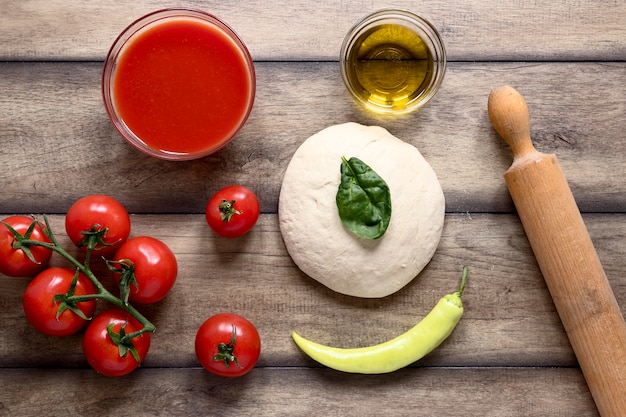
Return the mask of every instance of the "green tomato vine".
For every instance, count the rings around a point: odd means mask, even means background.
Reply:
[[[121,298],[117,297],[105,288],[91,269],[90,265],[92,253],[98,245],[104,244],[102,237],[106,234],[107,229],[97,230],[100,228],[94,226],[90,231],[84,232],[85,239],[83,244],[86,248],[85,259],[81,262],[69,253],[58,241],[51,229],[48,219],[44,214],[43,219],[45,227],[42,228],[51,243],[30,239],[30,235],[38,221],[34,218],[32,226],[22,235],[10,226],[5,223],[4,224],[14,236],[13,248],[20,249],[33,261],[34,261],[29,247],[38,246],[52,250],[64,258],[76,268],[76,275],[67,293],[56,295],[53,300],[59,304],[58,316],[67,309],[77,313],[84,319],[92,319],[85,316],[76,305],[81,302],[93,299],[103,300],[126,311],[142,325],[142,329],[129,333],[122,332],[116,333],[109,329],[109,336],[120,349],[120,355],[124,356],[132,345],[132,340],[146,333],[153,333],[156,329],[154,325],[134,307],[128,301],[128,296],[130,285],[135,282],[134,277],[134,268],[131,261],[117,262],[106,261],[109,269],[119,273],[127,278],[120,280],[120,290]],[[79,273],[83,273],[93,284],[97,290],[96,294],[74,295]]]

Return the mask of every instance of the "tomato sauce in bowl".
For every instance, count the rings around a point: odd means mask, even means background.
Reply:
[[[149,155],[168,160],[186,160],[199,158],[217,151],[231,141],[245,123],[253,106],[256,83],[253,62],[245,45],[232,29],[216,17],[201,11],[186,9],[165,9],[147,15],[130,25],[117,39],[110,50],[104,65],[102,88],[106,110],[114,126],[129,143]]]

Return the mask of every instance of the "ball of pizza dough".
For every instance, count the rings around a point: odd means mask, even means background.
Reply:
[[[295,152],[285,172],[279,198],[279,225],[286,249],[297,266],[307,275],[333,290],[346,295],[368,298],[384,297],[400,290],[421,272],[434,255],[442,234],[445,214],[445,201],[443,192],[434,170],[415,147],[397,138],[381,127],[347,123],[329,127],[310,137]],[[342,156],[346,158],[357,157],[372,168],[389,185],[392,211],[388,229],[382,237],[372,240],[359,237],[346,228],[339,217],[336,201],[336,196],[341,177],[340,172]]]

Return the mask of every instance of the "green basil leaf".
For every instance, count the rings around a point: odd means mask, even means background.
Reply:
[[[391,216],[391,201],[389,187],[379,175],[360,159],[353,157],[348,160],[342,156],[341,171],[341,181],[337,192],[336,199],[339,215],[344,226],[358,236],[369,239],[378,239],[386,232]]]

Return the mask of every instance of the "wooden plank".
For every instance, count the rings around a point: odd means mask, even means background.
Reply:
[[[280,368],[257,368],[241,379],[226,379],[213,376],[201,369],[140,369],[126,377],[114,379],[99,376],[91,371],[53,370],[0,370],[0,383],[2,387],[0,415],[40,416],[44,408],[47,415],[178,415],[263,416],[309,416],[313,415],[336,416],[432,416],[436,415],[472,417],[570,417],[594,417],[598,415],[579,370],[570,368],[541,368],[527,369],[505,368],[423,368],[400,371],[392,374],[363,377],[318,369]]]
[[[241,239],[220,239],[207,228],[201,215],[133,215],[133,236],[148,235],[163,239],[176,254],[180,265],[179,278],[171,294],[159,304],[139,308],[158,326],[145,367],[197,367],[193,346],[196,331],[205,318],[222,311],[236,312],[250,319],[259,329],[264,344],[260,366],[311,366],[315,363],[301,354],[290,338],[290,332],[295,329],[304,336],[331,345],[354,347],[382,342],[410,328],[433,307],[440,297],[457,289],[463,265],[470,267],[470,281],[464,296],[466,312],[458,327],[444,344],[416,365],[425,366],[576,366],[576,361],[517,217],[513,215],[447,215],[442,241],[432,262],[413,282],[397,293],[382,299],[363,299],[337,294],[301,273],[290,259],[283,245],[275,215],[264,215],[249,235]],[[3,324],[0,336],[0,367],[86,367],[82,354],[79,335],[60,339],[40,335],[27,324],[21,308],[21,296],[29,280],[2,278],[0,282],[0,320]],[[626,282],[622,274],[626,245],[619,244],[626,236],[625,214],[586,215],[592,238],[595,242],[622,310],[626,312]],[[50,216],[52,229],[65,247],[69,247],[63,228],[63,216]],[[96,264],[95,270],[111,289],[111,280],[103,265]],[[55,255],[52,265],[63,266],[65,262]]]
[[[342,40],[352,25],[368,13],[391,5],[383,0],[351,0],[312,2],[304,0],[286,2],[236,1],[169,2],[162,0],[139,2],[128,0],[109,2],[88,2],[77,0],[9,0],[4,2],[0,22],[0,60],[103,60],[110,46],[121,31],[134,20],[149,12],[162,8],[176,6],[196,7],[219,16],[234,28],[247,44],[255,60],[337,60]],[[626,40],[623,19],[626,14],[626,3],[619,1],[584,0],[573,3],[567,0],[544,2],[517,0],[486,0],[474,2],[437,0],[426,2],[411,0],[394,1],[393,6],[410,10],[423,15],[439,29],[446,44],[449,58],[454,61],[491,60],[626,60]]]
[[[141,308],[159,328],[144,366],[123,379],[98,377],[83,360],[80,335],[59,339],[38,335],[25,321],[20,298],[29,280],[0,277],[0,415],[228,415],[371,415],[462,416],[598,416],[501,177],[513,159],[508,148],[491,128],[486,113],[487,94],[495,87],[510,83],[524,95],[530,107],[533,140],[540,151],[558,154],[622,310],[626,314],[626,280],[622,277],[626,255],[626,153],[623,87],[626,83],[626,2],[593,0],[540,2],[523,0],[443,1],[399,0],[394,5],[421,13],[439,27],[447,47],[450,68],[438,97],[420,112],[400,118],[379,117],[363,111],[350,100],[340,80],[337,62],[341,41],[352,24],[367,13],[390,4],[381,0],[295,1],[154,1],[6,0],[0,18],[0,153],[3,164],[0,186],[0,213],[51,213],[53,227],[67,245],[62,215],[79,196],[100,192],[116,196],[133,214],[133,235],[148,234],[162,239],[176,252],[182,271],[173,292],[161,303]],[[337,295],[301,273],[287,255],[278,229],[277,202],[283,173],[298,144],[325,126],[349,121],[381,125],[419,148],[438,173],[446,196],[446,222],[441,244],[433,260],[419,277],[398,293],[377,301]],[[257,63],[258,87],[254,111],[246,127],[229,147],[200,161],[175,163],[153,160],[126,146],[109,123],[100,99],[100,70],[109,46],[127,24],[149,11],[174,5],[203,8],[225,19],[242,36]],[[321,367],[298,350],[288,335],[294,329],[312,339],[342,347],[379,343],[409,328],[429,311],[440,296],[455,289],[463,264],[471,268],[470,284],[464,296],[466,313],[452,336],[424,360],[393,374],[367,377],[343,374]],[[219,379],[199,368],[192,348],[196,330],[207,316],[225,310],[241,313],[257,324],[264,343],[257,369],[243,379]],[[215,190],[232,182],[250,185],[260,196],[263,214],[254,230],[243,239],[217,239],[203,221],[204,204]],[[94,267],[109,287],[113,284],[102,262]],[[56,255],[52,265],[65,265]]]
[[[293,153],[305,139],[328,125],[350,121],[381,126],[420,149],[437,173],[445,193],[448,212],[512,212],[513,207],[502,177],[512,160],[510,150],[492,129],[487,116],[486,101],[490,90],[503,84],[512,84],[526,97],[531,113],[531,131],[538,150],[557,155],[583,212],[624,212],[626,207],[626,142],[622,140],[626,125],[623,94],[615,85],[626,85],[626,63],[452,63],[438,96],[424,109],[405,117],[382,117],[363,111],[352,102],[341,83],[336,63],[257,63],[258,83],[257,97],[251,117],[237,138],[226,148],[202,160],[178,163],[160,161],[137,152],[123,141],[108,121],[100,96],[100,63],[0,63],[0,91],[4,92],[0,106],[0,145],[5,165],[0,183],[0,212],[65,212],[76,199],[90,193],[107,193],[116,197],[133,213],[170,212],[201,213],[212,192],[231,183],[243,183],[254,189],[260,197],[262,212],[275,213],[283,173]],[[589,94],[589,85],[594,85],[594,94]]]

